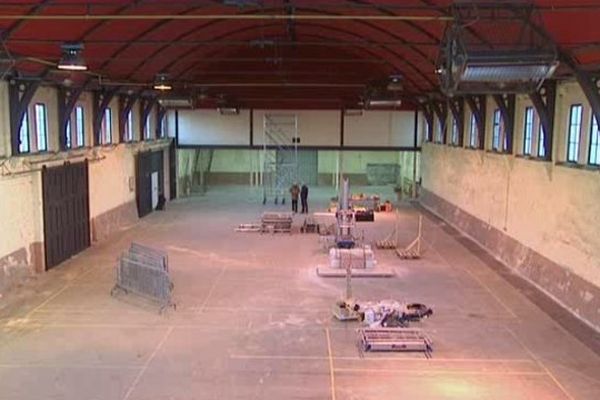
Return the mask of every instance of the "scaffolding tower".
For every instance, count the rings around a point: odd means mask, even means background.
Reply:
[[[292,184],[297,181],[298,171],[298,122],[296,114],[272,114],[266,113],[263,118],[263,158],[264,162],[263,171],[263,205],[272,199],[276,205],[280,203],[284,205],[287,191]]]

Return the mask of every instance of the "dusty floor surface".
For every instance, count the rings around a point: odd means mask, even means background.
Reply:
[[[600,358],[452,237],[439,221],[425,217],[424,234],[427,242],[423,259],[416,261],[401,261],[388,252],[376,251],[379,262],[395,269],[396,277],[353,280],[355,298],[376,300],[386,298],[427,303],[435,309],[434,317],[419,324],[435,340],[432,360],[420,354],[360,354],[357,348],[356,323],[342,323],[331,318],[330,307],[344,293],[344,279],[316,277],[315,266],[326,261],[315,234],[271,235],[233,233],[236,224],[256,220],[263,207],[259,202],[260,195],[249,188],[212,188],[207,195],[168,204],[168,211],[151,214],[133,228],[118,233],[0,300],[0,399],[110,399],[121,400],[274,399],[392,400],[399,399],[600,399]],[[134,240],[163,247],[169,254],[177,310],[158,316],[156,309],[127,298],[112,298],[109,293],[114,283],[114,259]],[[368,239],[382,238],[394,227],[394,214],[377,214],[376,222],[359,224]],[[410,242],[416,228],[416,209],[404,204],[401,208],[402,241]],[[332,191],[318,188],[311,192],[313,209],[323,210]],[[297,215],[296,226],[304,220]],[[394,198],[389,190],[384,197]]]

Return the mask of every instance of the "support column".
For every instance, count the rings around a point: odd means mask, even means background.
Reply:
[[[529,95],[540,119],[540,122],[544,131],[544,141],[543,145],[545,150],[545,159],[549,161],[552,160],[552,152],[554,131],[555,117],[556,93],[556,81],[546,81],[544,85],[536,92]]]
[[[58,87],[57,93],[58,95],[58,102],[59,144],[61,150],[68,150],[67,141],[67,127],[71,117],[72,112],[80,96],[83,91],[83,87],[76,88],[72,89],[70,88]],[[71,131],[71,135],[75,134]]]
[[[477,124],[478,134],[478,148],[482,150],[485,148],[485,136],[486,114],[487,113],[486,106],[486,99],[485,95],[480,95],[476,96],[467,96],[466,101],[474,116],[475,120]]]
[[[140,101],[141,105],[140,122],[140,138],[142,141],[147,139],[144,134],[148,120],[148,117],[157,101],[157,98],[142,98]],[[150,132],[151,138],[150,136],[149,140],[154,140],[157,136],[152,137],[153,132]]]
[[[449,99],[449,104],[450,110],[456,123],[458,132],[458,141],[457,145],[462,147],[464,142],[464,131],[465,133],[464,124],[464,118],[465,114],[464,103],[464,98],[456,98]]]
[[[494,95],[493,97],[500,110],[501,115],[504,123],[504,129],[506,137],[507,143],[507,152],[512,155],[513,151],[513,143],[515,124],[516,102],[516,96],[513,94],[506,94],[504,95]]]
[[[433,132],[434,114],[431,105],[426,103],[421,105],[421,109],[423,113],[424,117],[427,122],[427,131],[425,134],[425,140],[429,142],[433,142]]]
[[[101,131],[102,126],[102,122],[104,118],[105,111],[114,97],[118,90],[118,87],[112,89],[106,90],[94,91],[93,118],[93,124],[94,146],[102,145]]]
[[[434,100],[431,104],[433,111],[437,117],[440,122],[440,126],[442,139],[442,143],[445,144],[447,143],[447,126],[448,106],[447,102],[435,102]]]
[[[11,140],[11,152],[13,156],[18,155],[20,146],[20,133],[23,119],[34,95],[41,83],[41,78],[40,80],[30,81],[23,81],[13,80],[9,81],[9,100]]]
[[[119,138],[120,142],[127,142],[125,135],[125,128],[127,120],[127,116],[132,109],[139,97],[139,94],[131,94],[133,95],[121,96],[119,100]],[[132,142],[133,140],[136,138],[132,138]]]

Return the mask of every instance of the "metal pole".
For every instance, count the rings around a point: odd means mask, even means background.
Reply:
[[[412,197],[414,200],[417,196],[417,192],[416,187],[417,183],[416,179],[417,175],[416,171],[417,169],[417,154],[418,154],[415,150],[413,153],[413,176],[412,193]]]
[[[1,13],[0,20],[56,20],[61,21],[124,20],[128,21],[137,20],[312,20],[329,21],[350,20],[385,21],[431,21],[446,22],[451,21],[455,18],[448,16],[406,15],[335,15],[313,14],[80,14],[76,15],[70,14],[9,14]]]

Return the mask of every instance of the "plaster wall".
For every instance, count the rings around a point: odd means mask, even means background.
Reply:
[[[381,146],[410,147],[414,146],[415,138],[415,113],[410,111],[363,111],[362,115],[353,116],[349,115],[344,116],[344,145],[349,146],[364,146],[368,147]]]
[[[178,110],[179,136],[179,144],[184,145],[250,145],[249,133],[250,127],[249,110],[241,110],[238,115],[221,115],[217,110],[211,109],[201,110]]]
[[[254,110],[253,115],[253,132],[255,145],[264,145],[264,119],[265,115],[295,115],[297,118],[297,134],[300,140],[299,146],[340,146],[341,118],[341,110]]]
[[[425,203],[438,211],[445,210],[444,218],[467,229],[466,233],[477,239],[478,233],[467,230],[473,226],[464,222],[464,218],[474,218],[479,224],[497,232],[495,243],[488,242],[483,244],[510,266],[517,269],[576,313],[598,300],[600,283],[600,202],[600,170],[586,165],[588,154],[591,110],[583,94],[574,83],[559,85],[558,91],[554,137],[553,155],[554,163],[522,156],[525,107],[531,105],[527,96],[518,96],[514,148],[515,155],[500,154],[489,151],[479,151],[429,143],[423,145],[421,166],[424,190],[448,203],[445,209],[425,195]],[[570,104],[582,104],[584,108],[579,165],[565,165],[565,158]],[[543,257],[551,267],[544,270],[545,278],[536,276],[542,265],[523,267],[530,262],[531,254]],[[488,98],[486,148],[491,148],[492,114],[496,104]],[[587,287],[576,287],[575,280],[548,279],[555,273],[559,275],[572,274]],[[515,241],[522,250],[510,251],[501,244]],[[589,322],[595,318],[581,312],[581,316]],[[600,309],[592,312],[600,322]],[[566,295],[569,290],[580,295]],[[535,138],[533,152],[537,151]]]
[[[10,134],[7,84],[3,81],[0,85],[0,220],[2,224],[0,231],[0,291],[35,272],[44,271],[43,240],[43,214],[41,170],[43,166],[53,167],[67,162],[80,162],[87,158],[89,162],[89,174],[90,212],[92,240],[102,240],[115,230],[131,224],[137,220],[135,200],[135,153],[152,149],[166,152],[165,167],[168,172],[168,141],[159,141],[118,144],[118,100],[114,99],[110,104],[113,118],[113,144],[93,147],[92,93],[83,92],[76,104],[83,106],[85,111],[85,148],[59,152],[58,129],[58,110],[56,89],[46,86],[40,87],[35,93],[31,104],[44,103],[47,107],[49,152],[10,156]],[[135,106],[133,118],[135,138],[139,138],[139,106]],[[165,173],[165,187],[168,191],[168,173]]]

